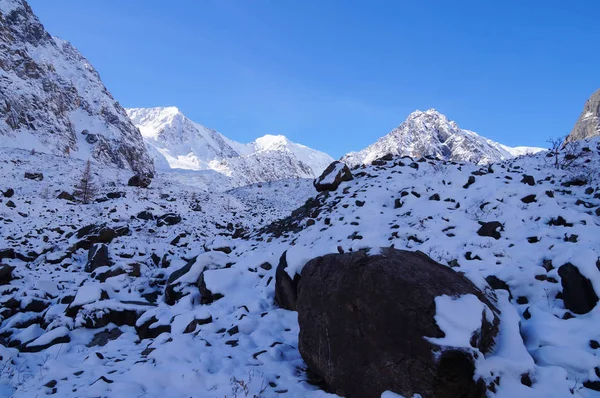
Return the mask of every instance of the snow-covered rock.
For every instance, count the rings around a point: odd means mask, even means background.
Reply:
[[[497,162],[522,155],[540,152],[543,148],[523,147],[511,148],[482,137],[471,131],[462,129],[453,121],[448,120],[445,116],[434,109],[430,109],[426,111],[415,111],[408,116],[407,120],[391,132],[363,150],[345,155],[341,160],[351,167],[362,164],[367,164],[386,155],[406,155],[414,157],[431,156],[441,159],[481,164]]]
[[[232,140],[213,130],[192,121],[175,107],[143,108],[127,109],[128,114],[134,123],[141,131],[149,151],[152,155],[156,165],[160,170],[172,172],[183,172],[187,176],[206,175],[204,181],[211,185],[212,190],[218,190],[260,182],[291,178],[313,178],[321,173],[333,160],[330,156],[324,153],[290,141],[283,135],[265,135],[248,144],[243,144]]]
[[[99,162],[150,174],[154,169],[152,161],[145,148],[139,131],[128,118],[125,111],[107,90],[93,66],[71,44],[48,34],[25,0],[0,0],[0,146],[26,149],[82,159],[92,158]]]

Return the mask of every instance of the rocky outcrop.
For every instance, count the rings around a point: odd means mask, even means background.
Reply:
[[[499,328],[498,311],[495,304],[462,275],[432,260],[423,253],[381,248],[380,254],[371,255],[363,251],[328,255],[310,260],[303,269],[298,289],[297,309],[300,329],[299,338],[299,350],[310,371],[323,380],[329,391],[348,397],[377,397],[387,390],[409,397],[419,393],[424,397],[485,397],[485,385],[474,380],[474,357],[490,352]],[[445,332],[436,321],[442,309],[438,308],[439,299],[458,300],[463,297],[478,304],[471,315],[482,317],[479,326],[463,336],[464,346],[454,346],[444,343]]]
[[[0,4],[0,68],[3,77],[0,81],[0,144],[29,150],[33,149],[62,156],[80,157],[87,160],[89,154],[99,162],[142,172],[152,173],[155,167],[147,152],[139,130],[130,121],[125,111],[106,89],[94,67],[73,47],[67,42],[51,36],[44,28],[25,0],[3,0]]]
[[[570,134],[567,136],[566,141],[568,142],[590,138],[600,135],[600,89],[595,91],[585,103],[584,108]]]
[[[353,179],[352,174],[347,165],[339,161],[335,161],[329,165],[321,175],[314,181],[314,185],[318,192],[327,191],[335,191],[341,183],[345,181],[349,181]]]

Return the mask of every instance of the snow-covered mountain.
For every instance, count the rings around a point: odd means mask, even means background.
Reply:
[[[93,66],[71,44],[48,34],[25,0],[0,0],[0,146],[18,148],[84,159],[92,158],[99,162],[142,172],[154,172],[153,163],[146,150],[140,133],[127,116],[125,111],[107,90]]]
[[[600,89],[595,91],[586,102],[583,110],[573,129],[565,141],[574,141],[600,136]]]
[[[224,176],[230,186],[241,186],[257,182],[270,181],[289,178],[313,178],[321,173],[333,160],[329,155],[290,141],[282,135],[266,135],[248,144],[236,142],[211,129],[190,120],[177,107],[160,107],[156,108],[144,108],[128,109],[127,113],[135,125],[139,127],[149,151],[154,158],[157,168],[164,171],[183,170],[216,172]]]
[[[461,129],[456,123],[434,109],[430,109],[426,111],[416,111],[410,114],[406,120],[391,132],[363,150],[345,155],[341,160],[351,166],[369,163],[388,154],[396,155],[421,156],[434,156],[441,159],[481,164],[501,161],[522,155],[534,153],[544,150],[543,148],[523,147],[511,148],[480,136],[472,131]]]

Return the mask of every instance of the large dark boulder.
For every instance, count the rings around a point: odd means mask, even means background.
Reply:
[[[297,290],[300,279],[300,274],[295,274],[293,280],[289,275],[286,270],[288,264],[286,259],[287,251],[282,254],[276,271],[275,280],[275,300],[279,307],[285,309],[294,311],[296,310]]]
[[[338,187],[343,181],[349,181],[353,179],[352,173],[351,172],[347,165],[338,161],[334,161],[336,162],[331,163],[327,168],[318,178],[314,180],[313,184],[318,192],[327,191],[335,191]]]
[[[558,268],[558,273],[560,277],[563,290],[562,294],[565,307],[569,310],[577,314],[585,314],[591,311],[596,305],[599,299],[589,279],[582,275],[577,267],[570,263],[567,263]]]
[[[95,244],[88,250],[88,260],[85,266],[84,270],[87,272],[92,272],[96,269],[100,267],[108,266],[111,264],[109,259],[108,246],[104,244]]]
[[[12,271],[16,268],[14,267],[9,265],[1,264],[0,265],[0,285],[8,284],[13,278]]]
[[[143,188],[148,188],[152,181],[151,177],[147,175],[137,174],[133,176],[128,180],[128,186],[138,187]]]
[[[116,238],[122,236],[129,235],[131,232],[127,226],[121,226],[113,228],[109,227],[105,224],[90,224],[78,230],[75,235],[77,239],[82,239],[75,244],[74,249],[82,248],[88,250],[93,244],[100,243],[111,243]]]
[[[474,380],[474,356],[490,352],[499,328],[499,311],[492,301],[463,276],[450,268],[437,263],[422,253],[385,248],[376,255],[370,255],[364,251],[328,255],[310,260],[303,269],[298,289],[297,307],[300,330],[299,337],[299,350],[311,373],[322,380],[328,391],[347,397],[378,397],[387,390],[409,397],[420,393],[424,398],[467,397],[485,397],[485,383]],[[481,325],[470,335],[463,336],[466,342],[463,347],[440,346],[435,339],[446,336],[436,322],[436,297],[450,301],[465,295],[474,295],[482,304]]]

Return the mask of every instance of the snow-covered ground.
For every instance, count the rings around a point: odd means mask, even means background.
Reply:
[[[1,260],[15,267],[15,279],[0,288],[0,339],[0,396],[35,397],[53,392],[60,397],[136,397],[331,396],[308,383],[299,351],[297,313],[280,309],[273,303],[275,269],[282,253],[287,249],[288,272],[301,269],[307,260],[322,254],[376,247],[418,250],[464,274],[481,289],[489,289],[484,278],[493,275],[506,282],[512,293],[497,291],[502,327],[493,353],[477,361],[477,374],[490,383],[499,378],[494,397],[600,397],[600,393],[583,386],[599,380],[597,348],[600,309],[581,315],[568,313],[560,296],[561,284],[556,269],[567,262],[575,264],[600,292],[600,273],[596,262],[600,255],[600,190],[600,140],[586,144],[575,165],[565,170],[555,169],[545,153],[484,167],[425,159],[394,158],[382,165],[355,168],[353,181],[343,182],[335,192],[318,194],[307,180],[266,183],[213,194],[173,181],[168,174],[160,174],[149,190],[127,187],[128,171],[93,167],[102,194],[122,191],[125,196],[85,206],[54,198],[61,190],[71,191],[84,165],[81,161],[0,148],[0,190],[15,189],[15,195],[0,202],[0,249],[14,248],[20,258]],[[459,300],[439,297],[436,320],[453,344],[462,343],[473,322],[456,316],[480,305],[466,297]],[[106,246],[111,264],[87,273],[88,253],[77,233],[85,225],[102,223],[121,232]],[[175,212],[182,221],[170,226],[137,217],[144,209],[156,216]],[[481,222],[499,221],[503,226],[499,239],[477,235]],[[25,172],[45,172],[42,182],[22,178]],[[37,352],[30,352],[52,341],[69,341]],[[578,178],[586,178],[585,186],[564,186]],[[304,204],[302,210],[284,220],[271,224]],[[530,374],[531,387],[522,383],[522,374]],[[522,182],[524,175],[533,176],[534,185]],[[568,226],[551,223],[561,216]],[[523,199],[535,194],[534,202]]]

